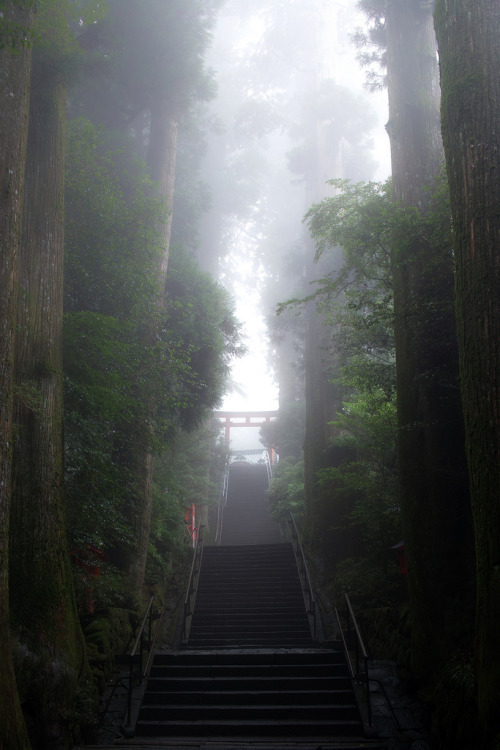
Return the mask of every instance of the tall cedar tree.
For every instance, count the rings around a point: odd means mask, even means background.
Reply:
[[[398,430],[399,495],[408,569],[408,583],[412,622],[411,668],[420,684],[429,681],[457,645],[463,630],[463,614],[473,575],[470,505],[463,444],[464,436],[458,382],[458,360],[453,303],[453,268],[451,241],[447,238],[430,242],[421,237],[411,239],[396,233],[393,242],[391,265],[393,271]],[[432,209],[432,187],[438,177],[443,159],[439,114],[439,89],[436,45],[431,4],[413,0],[388,0],[386,10],[389,117],[387,128],[390,137],[394,200],[405,208],[425,217]]]
[[[18,276],[27,135],[32,52],[30,35],[33,22],[33,3],[29,0],[2,3],[3,16],[0,21],[0,131],[2,135],[2,147],[0,154],[0,414],[0,686],[0,747],[28,748],[29,744],[23,719],[11,660],[9,622],[9,578],[8,549],[11,470],[14,349]]]
[[[62,307],[64,200],[64,149],[65,145],[66,63],[73,56],[67,21],[67,0],[55,0],[39,14],[38,36],[34,44],[26,168],[15,366],[16,387],[14,413],[16,432],[13,454],[13,495],[10,542],[11,616],[28,662],[38,665],[37,677],[24,684],[24,698],[32,713],[33,729],[40,740],[48,732],[62,732],[63,715],[72,709],[79,679],[87,673],[83,638],[77,616],[66,537],[63,486]],[[26,665],[20,664],[19,679],[23,680]]]
[[[325,506],[318,503],[318,471],[328,465],[327,450],[332,429],[329,425],[341,403],[336,387],[331,384],[331,372],[336,366],[336,355],[329,346],[329,333],[325,326],[323,317],[318,314],[314,304],[308,303],[305,313],[306,328],[304,366],[305,378],[305,417],[304,462],[305,505],[308,524],[325,546]],[[331,132],[330,123],[319,109],[316,113],[314,162],[309,180],[307,197],[309,204],[322,198],[329,192],[325,180],[341,176],[341,139],[340,134]],[[329,55],[335,47],[334,34],[335,30],[329,16],[329,8],[325,4],[317,7],[315,20],[316,24],[316,87],[318,94],[330,77]],[[305,276],[311,282],[317,274],[314,263],[314,245],[309,237],[305,249],[308,256]],[[338,250],[334,263],[339,263],[340,254]]]
[[[442,97],[441,102],[442,128],[453,215],[457,311],[461,382],[477,556],[477,686],[480,717],[490,747],[498,747],[498,697],[500,693],[500,505],[500,211],[500,3],[487,0],[436,0],[435,21],[439,45]]]
[[[158,332],[159,318],[165,305],[165,287],[168,265],[179,121],[188,113],[192,101],[209,95],[208,77],[204,67],[203,55],[209,40],[208,32],[219,0],[172,0],[166,3],[161,0],[109,0],[110,13],[103,26],[104,33],[111,31],[108,41],[111,45],[113,70],[110,92],[120,92],[121,111],[118,115],[121,124],[134,125],[140,142],[145,120],[150,124],[146,158],[151,177],[156,186],[155,196],[165,203],[165,216],[159,228],[162,235],[162,247],[158,263],[157,319],[144,321],[144,340],[154,342]],[[144,394],[150,415],[135,426],[136,443],[132,459],[134,478],[130,518],[135,542],[129,563],[131,589],[137,600],[142,597],[150,531],[153,479],[153,427],[157,405],[153,394]]]

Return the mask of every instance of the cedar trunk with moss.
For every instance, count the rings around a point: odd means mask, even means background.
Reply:
[[[473,552],[469,496],[465,462],[463,425],[458,382],[458,360],[453,303],[453,268],[451,239],[417,236],[410,239],[397,232],[393,238],[392,261],[394,293],[398,432],[399,495],[408,569],[408,585],[411,614],[411,661],[414,674],[420,684],[428,684],[458,646],[469,647],[471,609],[473,570]],[[432,209],[432,189],[440,173],[443,155],[439,115],[439,89],[436,47],[431,4],[412,0],[388,0],[386,13],[389,110],[388,130],[391,147],[394,198],[397,203],[425,218]]]
[[[33,21],[33,3],[28,0],[24,2],[10,2],[5,5],[0,25],[0,129],[3,141],[0,153],[0,394],[0,686],[0,747],[29,748],[29,743],[22,715],[11,658],[11,643],[9,625],[9,579],[8,548],[11,469],[14,346],[22,212],[31,70],[31,45],[29,37]]]
[[[498,697],[500,693],[500,382],[500,28],[500,3],[484,0],[436,0],[435,23],[439,44],[442,97],[441,104],[442,128],[453,215],[456,280],[456,295],[461,382],[477,556],[477,642],[476,658],[478,700],[481,723],[492,747],[498,739]]]
[[[156,196],[166,203],[166,214],[159,229],[161,233],[161,252],[158,262],[158,297],[157,304],[160,315],[164,305],[172,220],[172,210],[175,176],[178,124],[176,119],[171,114],[168,101],[160,99],[151,110],[150,140],[148,150],[148,164],[150,176],[157,186]],[[148,395],[148,418],[144,424],[138,426],[137,435],[139,436],[136,447],[134,461],[134,494],[132,500],[133,507],[131,516],[134,532],[134,545],[129,566],[129,574],[133,593],[136,600],[141,601],[145,579],[151,524],[154,458],[153,453],[153,444],[154,440],[152,424],[157,409],[153,398]],[[151,320],[145,324],[145,340],[153,340],[155,321]]]
[[[29,119],[17,326],[15,369],[16,384],[14,414],[16,429],[13,454],[13,479],[10,558],[10,581],[11,617],[20,647],[18,678],[32,733],[42,742],[44,738],[65,735],[64,716],[73,710],[79,686],[87,675],[87,664],[82,633],[78,620],[67,544],[63,487],[62,298],[64,223],[64,160],[66,85],[56,43],[49,58],[37,54],[38,40],[35,45]],[[66,29],[67,1],[51,3],[52,23]]]

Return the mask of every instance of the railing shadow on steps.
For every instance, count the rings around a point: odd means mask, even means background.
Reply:
[[[353,684],[363,687],[366,709],[366,716],[368,728],[371,730],[373,726],[373,715],[370,694],[370,682],[368,665],[370,658],[367,650],[348,595],[349,594],[345,593],[345,615],[342,620],[337,608],[335,608],[335,612],[340,630],[340,634]]]
[[[204,536],[205,525],[200,525],[197,541],[194,550],[192,563],[184,601],[183,627],[182,632],[182,644],[187,645],[189,639],[189,635],[195,604],[198,587],[198,583],[203,554]]]
[[[153,612],[154,595],[150,599],[140,624],[134,644],[131,651],[116,658],[117,663],[129,665],[128,681],[127,710],[124,729],[125,733],[132,728],[132,700],[134,688],[140,685],[148,673],[154,649],[158,636],[164,612]],[[156,620],[156,626],[153,633],[153,624]],[[148,655],[144,664],[144,655]]]
[[[313,641],[320,641],[319,624],[319,620],[316,601],[308,569],[307,563],[298,528],[293,514],[291,512],[287,521],[287,530],[294,552],[303,594],[306,611],[309,621]]]

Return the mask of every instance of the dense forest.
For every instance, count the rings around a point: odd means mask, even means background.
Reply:
[[[245,333],[235,309],[242,286],[259,295],[279,401],[278,419],[262,428],[262,440],[280,456],[268,494],[276,518],[296,513],[326,617],[348,588],[375,655],[395,660],[406,683],[429,708],[431,736],[439,748],[491,750],[500,748],[497,714],[500,689],[500,171],[500,3],[485,0],[5,0],[0,4],[0,749],[70,748],[95,722],[97,702],[114,657],[123,650],[152,594],[162,605],[182,579],[194,545],[185,511],[194,508],[209,537],[228,452],[213,414],[231,387],[231,365],[245,353]],[[379,182],[371,98],[382,93],[388,104],[391,177]],[[367,75],[364,91],[349,85],[352,64]]]

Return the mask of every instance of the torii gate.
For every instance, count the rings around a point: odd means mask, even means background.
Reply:
[[[278,410],[272,411],[239,412],[231,411],[214,411],[214,417],[224,422],[226,444],[229,448],[230,440],[230,431],[232,427],[257,427],[278,417]],[[272,451],[269,447],[267,447],[270,463],[274,463]]]

